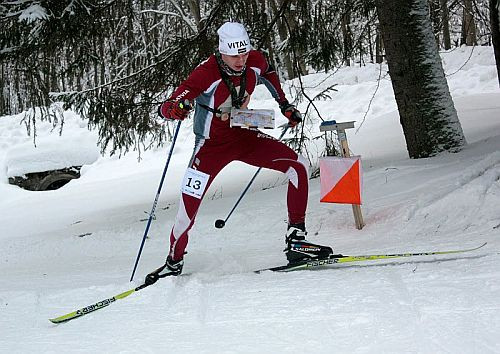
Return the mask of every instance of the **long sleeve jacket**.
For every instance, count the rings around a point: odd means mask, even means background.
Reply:
[[[216,111],[225,112],[231,110],[231,95],[230,90],[223,80],[214,54],[199,65],[180,86],[176,89],[168,100],[188,99],[196,102],[193,129],[198,138],[208,139],[217,135],[217,130],[226,130],[230,122],[213,113]],[[275,100],[280,104],[287,101],[279,81],[278,75],[269,64],[262,53],[251,49],[246,64],[246,82],[245,89],[246,105],[257,84],[262,83],[266,86]],[[231,76],[229,77],[238,93],[240,88],[241,76]],[[165,104],[160,107],[161,114],[165,116],[164,108]],[[211,108],[206,110],[203,106]]]

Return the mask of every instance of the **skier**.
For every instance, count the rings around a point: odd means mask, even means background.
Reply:
[[[312,244],[306,241],[305,215],[308,195],[308,165],[305,159],[283,143],[255,129],[247,129],[229,126],[229,113],[232,107],[245,109],[257,84],[264,83],[278,104],[282,113],[289,121],[289,126],[294,127],[302,121],[301,113],[286,98],[280,84],[278,76],[261,52],[251,49],[249,37],[243,25],[235,22],[227,22],[218,29],[219,42],[218,49],[208,59],[201,63],[159,108],[159,114],[162,118],[170,120],[184,120],[191,110],[191,102],[196,101],[193,128],[196,137],[193,154],[187,170],[180,200],[178,213],[170,235],[170,248],[165,264],[146,276],[146,282],[154,282],[162,276],[181,274],[184,263],[183,259],[188,241],[188,233],[194,223],[196,215],[204,194],[217,174],[230,162],[236,160],[255,166],[273,169],[287,174],[289,178],[287,201],[289,223],[285,238],[287,259],[291,263],[316,258],[326,257],[333,253],[331,248]]]

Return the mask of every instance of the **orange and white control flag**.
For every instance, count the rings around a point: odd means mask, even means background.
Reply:
[[[356,156],[343,158],[341,157],[328,156],[320,158],[320,190],[321,196],[320,201],[330,203],[362,204],[361,198],[362,182],[362,173],[360,160],[360,156]]]

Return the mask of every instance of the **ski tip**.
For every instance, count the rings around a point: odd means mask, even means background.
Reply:
[[[61,317],[49,319],[49,321],[55,324],[58,324],[66,322],[74,318],[79,317],[80,316],[69,316],[71,317],[65,316],[61,316]]]
[[[487,245],[487,242],[485,242],[480,245],[476,247],[472,248],[471,248],[467,251],[472,251],[477,250]]]
[[[84,314],[79,311],[75,311],[58,317],[49,319],[49,321],[55,324],[58,324],[66,322],[79,317],[83,315]]]
[[[481,248],[487,245],[487,242],[484,242],[483,244],[476,248],[477,249]]]

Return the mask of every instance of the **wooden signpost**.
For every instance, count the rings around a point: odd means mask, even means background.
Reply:
[[[340,152],[342,157],[351,157],[350,153],[345,130],[348,129],[354,128],[354,121],[344,122],[328,121],[324,121],[320,126],[320,132],[331,131],[336,131],[338,139],[340,144],[341,150]],[[352,208],[357,229],[361,230],[365,225],[361,211],[360,205],[356,204],[352,204]]]

